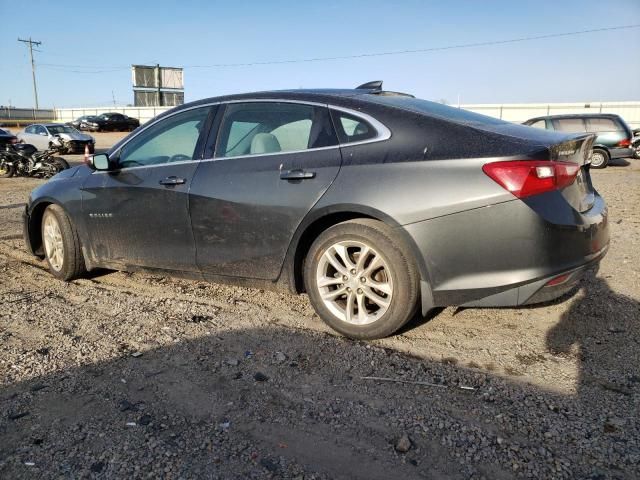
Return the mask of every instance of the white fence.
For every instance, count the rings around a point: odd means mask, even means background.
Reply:
[[[141,124],[146,122],[158,115],[173,107],[126,107],[104,106],[106,107],[88,108],[59,108],[55,109],[55,120],[62,123],[71,121],[81,116],[90,115],[98,115],[109,112],[115,112],[124,114],[131,117],[139,119]]]
[[[461,105],[462,108],[475,112],[513,122],[520,123],[528,119],[539,116],[564,114],[585,113],[610,113],[620,115],[631,128],[640,128],[640,101],[626,101],[624,102],[602,102],[580,103],[553,103],[507,104],[471,104]]]
[[[49,121],[54,118],[54,110],[50,109],[41,109],[37,110],[32,108],[18,108],[10,106],[0,106],[0,120],[9,123],[27,121],[45,120]]]

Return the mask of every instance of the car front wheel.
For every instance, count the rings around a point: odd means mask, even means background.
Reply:
[[[43,217],[41,227],[42,240],[46,259],[49,269],[54,276],[65,281],[71,280],[80,276],[86,271],[83,255],[80,246],[80,242],[76,231],[67,215],[59,205],[51,205],[46,208]]]
[[[419,277],[408,249],[394,231],[384,223],[369,219],[357,219],[338,224],[324,231],[312,245],[306,259],[304,273],[306,290],[317,313],[330,327],[348,337],[360,339],[374,339],[389,336],[403,326],[415,313],[418,301]]]

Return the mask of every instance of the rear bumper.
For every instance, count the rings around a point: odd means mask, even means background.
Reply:
[[[435,306],[514,306],[551,300],[562,295],[572,288],[571,282],[577,282],[585,268],[600,261],[608,249],[609,235],[606,203],[597,195],[593,207],[585,213],[577,212],[561,198],[560,192],[552,192],[522,201],[516,200],[403,226],[413,241],[428,274],[428,278],[423,278],[423,311]],[[549,281],[565,273],[571,274],[567,281],[554,287],[544,287]]]
[[[610,158],[612,159],[633,157],[634,152],[632,148],[610,148],[609,150]]]

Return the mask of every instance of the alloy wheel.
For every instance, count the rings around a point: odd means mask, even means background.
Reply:
[[[393,285],[391,271],[385,259],[374,248],[362,242],[354,241],[342,241],[333,244],[325,250],[318,263],[316,274],[316,281],[318,290],[326,308],[339,319],[345,322],[356,325],[365,325],[379,320],[389,308],[393,294]]]
[[[600,152],[595,151],[592,153],[591,160],[591,165],[595,168],[599,167],[600,166],[604,163],[605,159],[605,155],[604,154]]]
[[[57,220],[54,215],[47,215],[44,221],[43,233],[46,256],[52,269],[59,272],[63,269],[64,255],[64,247],[61,230]]]

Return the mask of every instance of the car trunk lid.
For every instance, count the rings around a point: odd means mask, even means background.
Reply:
[[[574,135],[562,142],[549,146],[548,148],[551,160],[573,163],[580,166],[580,170],[576,176],[575,181],[561,190],[562,195],[571,206],[576,210],[580,212],[584,212],[590,209],[593,205],[595,201],[595,192],[589,170],[592,152],[592,147],[596,136],[593,134],[581,134]]]

